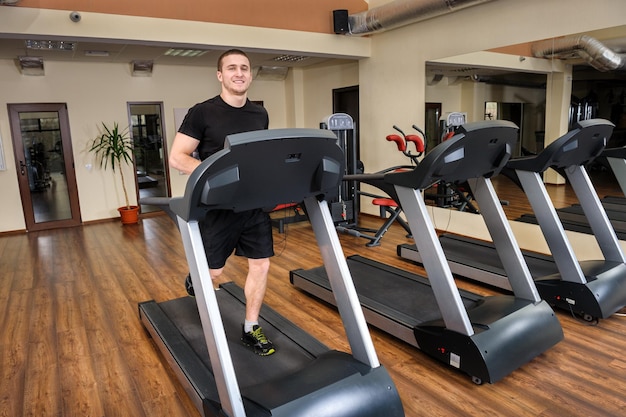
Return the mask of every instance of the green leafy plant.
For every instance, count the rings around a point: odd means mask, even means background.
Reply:
[[[112,128],[103,123],[100,136],[94,139],[89,151],[94,153],[101,168],[107,169],[109,165],[114,173],[117,167],[120,174],[125,201],[127,209],[130,209],[130,205],[123,172],[123,164],[132,164],[133,158],[133,145],[127,129],[121,130],[118,125],[118,123],[114,123]]]

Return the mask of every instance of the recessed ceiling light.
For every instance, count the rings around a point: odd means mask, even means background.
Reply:
[[[286,55],[281,55],[274,58],[273,57],[273,61],[282,62],[298,62],[309,59],[310,58],[306,56]]]
[[[74,42],[61,41],[45,40],[26,40],[25,43],[27,49],[46,50],[68,51],[72,51],[75,49],[76,43]]]
[[[109,52],[110,51],[91,50],[86,50],[84,53],[85,56],[92,57],[107,57],[110,55]]]
[[[181,49],[171,48],[167,51],[166,51],[164,55],[169,56],[192,57],[196,57],[201,56],[207,52],[209,52],[205,50],[185,49]]]

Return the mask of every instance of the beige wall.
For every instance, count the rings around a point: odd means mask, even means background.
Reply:
[[[217,44],[295,51],[333,53],[361,58],[357,66],[349,64],[336,67],[293,71],[284,83],[256,83],[251,90],[251,99],[264,100],[270,112],[272,127],[313,127],[332,110],[331,88],[360,84],[362,159],[369,170],[379,170],[404,161],[394,153],[390,156],[388,144],[383,139],[393,124],[407,126],[424,124],[424,103],[427,99],[425,81],[425,62],[504,46],[625,24],[626,2],[619,0],[569,0],[497,0],[441,17],[366,37],[351,37],[256,28],[116,16],[113,26],[109,17],[89,13],[82,17],[98,23],[91,31],[86,31],[87,26],[71,24],[65,12],[42,11],[32,14],[4,7],[0,19],[0,30],[10,33],[65,33],[69,36],[111,37],[111,26],[118,28],[114,35],[122,39],[170,41],[188,43],[208,39]],[[94,136],[99,121],[126,120],[126,101],[163,100],[165,107],[166,136],[170,143],[173,137],[173,109],[192,105],[216,92],[210,71],[201,68],[157,67],[152,78],[139,79],[130,77],[127,65],[46,64],[46,77],[23,77],[17,71],[12,61],[0,61],[0,134],[4,145],[8,169],[0,172],[0,188],[4,194],[0,209],[0,231],[24,229],[5,103],[51,101],[68,103],[80,193],[83,221],[113,217],[120,198],[113,179],[85,168],[85,156],[80,153],[88,139]],[[172,172],[172,187],[175,194],[181,193],[185,179]],[[466,106],[463,96],[459,99],[453,98],[454,106]],[[551,117],[560,118],[562,111],[558,107]],[[554,123],[552,129],[562,129],[561,123]],[[474,97],[471,101],[475,114],[477,105]]]
[[[168,66],[159,65],[155,67],[152,77],[131,77],[128,64],[100,64],[57,62],[47,62],[45,77],[21,76],[12,60],[0,60],[0,89],[3,103],[65,102],[68,107],[82,219],[86,221],[116,217],[116,208],[123,204],[122,191],[117,177],[94,166],[89,170],[86,165],[93,164],[93,156],[85,152],[87,142],[95,137],[101,122],[119,122],[123,127],[128,125],[127,102],[150,101],[162,101],[164,105],[165,138],[170,146],[175,134],[174,108],[187,108],[219,93],[219,84],[215,76],[215,68]],[[248,96],[253,100],[262,100],[270,115],[270,128],[295,127],[318,127],[320,121],[332,111],[332,89],[358,84],[358,65],[353,63],[324,68],[320,67],[305,71],[297,71],[285,81],[254,80]],[[18,187],[7,110],[0,110],[0,136],[3,141],[7,170],[0,172],[0,187],[4,195],[0,208],[0,231],[18,230],[25,228]],[[187,177],[172,169],[171,174],[172,195],[183,194]],[[294,116],[296,106],[302,109],[300,118]],[[133,174],[129,168],[129,178]]]
[[[307,68],[304,72],[302,83],[303,89],[304,107],[304,127],[314,128],[318,128],[320,123],[328,116],[332,113],[333,106],[332,97],[332,89],[354,86],[359,84],[358,63],[354,62],[330,67]]]
[[[170,145],[175,133],[174,108],[187,108],[200,101],[217,94],[219,90],[214,68],[167,66],[156,66],[152,77],[131,77],[128,65],[55,62],[46,63],[46,77],[21,76],[12,61],[0,60],[0,89],[4,103],[53,102],[67,102],[78,186],[82,220],[89,221],[117,216],[115,209],[124,203],[119,181],[110,171],[102,172],[93,162],[92,155],[85,152],[87,142],[96,136],[101,122],[117,122],[123,126],[128,126],[127,101],[164,101],[164,113],[165,135]],[[0,114],[0,132],[6,153],[7,171],[0,171],[0,187],[4,195],[0,208],[0,231],[24,229],[23,217],[18,188],[6,104]],[[254,100],[263,100],[271,116],[270,127],[287,127],[283,82],[265,81],[254,81],[249,97]],[[187,178],[172,170],[171,177],[173,195],[181,195]],[[90,171],[87,167],[88,163],[94,165]],[[129,178],[133,174],[129,168]]]
[[[219,85],[215,77],[215,68],[156,65],[151,77],[131,77],[129,64],[46,62],[46,75],[42,77],[22,76],[12,60],[0,60],[0,137],[3,142],[7,171],[0,171],[0,189],[4,195],[0,207],[0,232],[23,230],[25,226],[18,185],[6,103],[67,102],[75,162],[82,222],[116,217],[123,198],[119,180],[109,172],[104,172],[94,166],[90,171],[86,166],[94,161],[85,153],[86,143],[96,135],[101,122],[117,122],[127,126],[127,101],[162,101],[164,105],[165,136],[170,146],[175,133],[174,108],[187,108],[218,93]],[[213,24],[91,14],[83,14],[93,25],[80,27],[68,21],[66,12],[11,8],[3,8],[0,17],[0,30],[18,34],[37,33],[64,33],[75,36],[103,36],[107,27],[119,27],[115,34],[126,39],[169,39],[182,42],[203,39],[243,48],[265,47],[277,51],[293,51],[296,44],[304,51],[331,53],[345,58],[346,54],[360,57],[369,53],[369,41],[365,39],[350,39],[333,35]],[[347,78],[352,85],[358,83],[358,67],[354,64],[347,68],[341,64],[337,70],[314,68],[312,77],[325,80],[306,93],[314,97],[305,98],[304,70],[291,71],[285,82],[254,80],[248,97],[253,100],[263,100],[270,115],[270,128],[318,126],[320,120],[332,110],[327,100],[319,101],[317,95],[323,96],[323,88],[329,90],[344,86]],[[171,170],[172,195],[183,194],[187,177]],[[140,32],[128,27],[143,27]]]

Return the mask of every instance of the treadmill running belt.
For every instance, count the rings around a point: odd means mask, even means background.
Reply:
[[[279,329],[265,319],[263,309],[260,320],[260,324],[266,335],[270,338],[277,348],[277,354],[264,357],[255,354],[250,348],[243,345],[241,341],[242,323],[244,304],[225,290],[221,289],[216,291],[226,334],[229,341],[229,346],[238,379],[247,386],[259,384],[282,376],[291,370],[303,368],[314,359],[312,355],[292,340]],[[197,308],[196,300],[190,296],[168,301],[158,304],[178,329],[207,368],[211,368],[206,344]],[[320,344],[320,353],[329,349]]]
[[[494,243],[457,235],[444,234],[439,238],[447,258],[451,262],[456,262],[499,275],[506,276],[502,263],[498,255]],[[551,256],[522,250],[522,253],[533,278],[538,278],[547,276],[558,273],[558,269]],[[415,245],[411,245],[410,248],[416,250]]]
[[[557,209],[557,211],[562,225],[565,230],[588,234],[593,234],[592,230],[587,221],[574,221],[566,217],[565,212],[563,217]],[[534,214],[526,213],[515,220],[518,221],[533,224],[538,224],[538,220]],[[615,227],[617,223],[609,219],[614,227],[615,234],[619,240],[626,240],[626,229]]]
[[[356,255],[347,258],[347,263],[354,281],[357,292],[363,305],[386,316],[401,322],[408,327],[412,328],[424,322],[441,319],[441,315],[431,286],[426,278],[379,262]],[[293,271],[299,275],[303,275],[330,290],[327,276],[323,266],[305,271],[301,270]],[[477,295],[461,291],[464,305],[468,309],[475,305],[479,299]]]

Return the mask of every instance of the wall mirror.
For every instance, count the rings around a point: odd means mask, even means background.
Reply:
[[[469,121],[493,118],[511,120],[518,124],[521,130],[521,144],[516,153],[540,151],[544,145],[547,75],[559,66],[571,65],[572,88],[568,122],[570,127],[577,121],[597,117],[612,121],[617,126],[608,146],[626,146],[626,43],[626,25],[580,34],[572,34],[546,41],[542,57],[532,57],[532,43],[517,45],[441,59],[426,63],[426,101],[442,103],[442,119],[453,110],[470,114]],[[622,63],[621,69],[601,68],[604,64],[586,55],[597,51],[605,55],[615,55]],[[557,41],[573,45],[556,54]],[[582,42],[578,41],[583,36],[588,37]]]
[[[167,142],[164,136],[163,115],[163,104],[159,102],[134,102],[128,103],[129,123],[134,146],[134,156],[137,196],[138,200],[145,197],[161,196],[166,197],[171,196],[167,157],[168,153]],[[158,208],[141,204],[141,213],[159,210]]]

